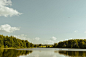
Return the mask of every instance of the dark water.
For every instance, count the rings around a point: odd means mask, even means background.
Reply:
[[[22,55],[20,56],[25,55],[32,53],[32,51],[28,50],[30,51],[25,50],[21,50],[9,49],[0,49],[0,57],[20,57],[18,56]]]
[[[61,49],[55,48],[34,48],[30,49],[15,49],[17,50],[13,49],[0,49],[0,57],[86,57],[86,49],[63,49],[59,48]]]

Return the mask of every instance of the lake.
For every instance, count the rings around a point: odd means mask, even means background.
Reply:
[[[0,57],[86,57],[86,49],[71,49],[57,48],[31,48],[27,49],[1,49],[0,52]]]

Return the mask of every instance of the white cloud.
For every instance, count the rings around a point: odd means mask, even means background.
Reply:
[[[46,44],[54,44],[54,41],[50,40],[44,40]]]
[[[23,34],[19,35],[14,35],[14,37],[24,40],[30,40],[30,38],[27,38],[27,35]]]
[[[74,32],[78,32],[76,29]]]
[[[57,42],[56,40],[57,38],[53,36],[54,37],[52,37],[48,40],[44,40],[44,42],[42,43],[47,44],[53,44]]]
[[[82,37],[80,38],[74,38],[77,39],[86,39],[86,37]]]
[[[52,40],[56,40],[57,38],[53,36],[51,39]]]
[[[15,27],[11,27],[10,25],[6,24],[0,26],[0,31],[5,32],[11,33],[17,30],[21,30],[19,28]]]
[[[23,34],[19,35],[14,35],[14,37],[15,37],[22,40],[27,40],[32,43],[37,44],[35,43],[39,44],[36,42],[39,42],[37,41],[41,39],[39,37],[33,38],[28,38],[27,35]]]
[[[20,13],[16,10],[15,10],[12,8],[7,7],[8,5],[12,5],[12,4],[11,0],[0,0],[0,16],[5,16],[5,17],[9,16],[20,15],[22,14]]]
[[[76,32],[75,30],[74,32]]]
[[[86,32],[86,31],[84,32],[85,34]]]
[[[11,0],[0,0],[0,6],[12,5],[10,4],[12,4]]]
[[[74,38],[70,38],[68,39],[72,39]]]
[[[41,38],[37,37],[32,40],[37,40],[37,41]]]

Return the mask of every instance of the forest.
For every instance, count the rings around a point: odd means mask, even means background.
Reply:
[[[53,47],[53,45],[52,45],[44,44],[46,45],[40,44],[35,44],[31,43],[26,40],[22,40],[17,38],[13,36],[6,36],[0,35],[0,48],[38,48],[36,47],[41,48],[46,48]]]
[[[58,43],[54,43],[53,49],[54,48],[77,48],[86,49],[86,39],[72,39],[70,40],[62,41]]]
[[[17,38],[13,36],[6,36],[0,35],[0,48],[30,48],[34,47],[34,44],[31,43],[26,40],[22,40]]]
[[[22,40],[17,38],[13,36],[6,36],[0,35],[0,48],[79,48],[86,49],[86,39],[73,39],[62,41],[58,43],[54,43],[54,45],[44,44],[46,45],[40,44],[35,44],[31,43],[26,40]]]

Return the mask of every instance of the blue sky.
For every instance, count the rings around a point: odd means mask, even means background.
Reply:
[[[27,40],[33,43],[47,43],[51,44],[55,42],[57,42],[63,40],[72,38],[73,39],[78,39],[76,38],[81,39],[79,38],[83,39],[86,39],[86,24],[85,26],[86,22],[86,0],[80,1],[82,0],[52,0],[54,1],[50,0],[16,0],[18,1],[14,0],[0,0],[0,21],[1,19],[0,24],[0,34],[7,35],[11,36],[10,35],[14,36],[18,38]]]

